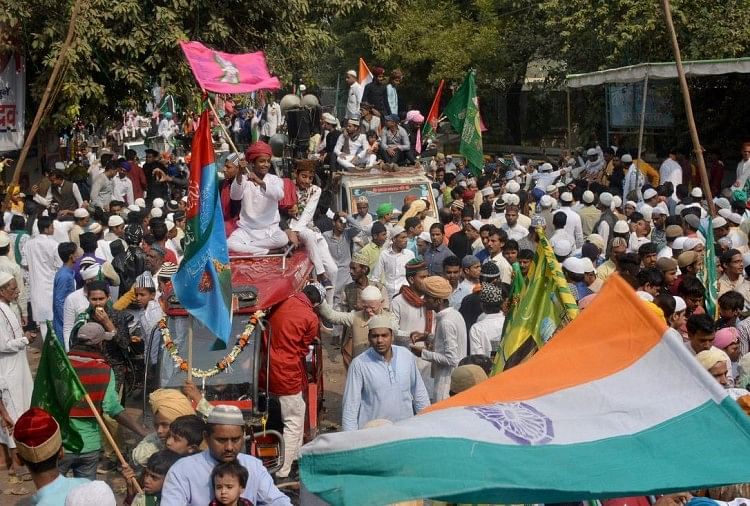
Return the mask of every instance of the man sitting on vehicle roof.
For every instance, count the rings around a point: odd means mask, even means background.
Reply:
[[[269,173],[272,152],[270,146],[264,142],[258,141],[250,146],[246,153],[246,161],[252,164],[252,170],[243,175],[240,170],[230,188],[230,199],[242,201],[238,227],[228,238],[227,243],[230,251],[258,255],[268,254],[269,250],[285,247],[290,238],[279,227],[280,217],[277,203],[284,197],[284,187],[281,179]]]
[[[399,125],[399,116],[391,114],[385,117],[385,122],[386,128],[383,129],[381,135],[381,150],[382,148],[381,158],[387,163],[395,163],[401,165],[412,164],[416,163],[410,152],[411,146],[408,134],[404,128]]]

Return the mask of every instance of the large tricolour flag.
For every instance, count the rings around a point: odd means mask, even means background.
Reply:
[[[333,505],[379,505],[420,498],[475,504],[551,503],[646,495],[750,482],[750,470],[742,458],[726,458],[750,454],[750,418],[686,348],[679,336],[669,331],[663,319],[650,311],[623,279],[615,275],[586,309],[528,361],[437,404],[421,414],[392,425],[320,436],[303,448],[300,469],[305,488]]]
[[[199,126],[193,137],[186,218],[184,257],[177,272],[173,277],[174,291],[181,305],[217,337],[217,348],[226,347],[231,330],[231,274],[217,176],[208,110],[206,108],[201,115]]]
[[[243,54],[232,54],[213,50],[196,41],[184,42],[180,44],[196,79],[202,89],[219,93],[247,93],[259,90],[273,90],[281,88],[278,78],[270,76],[263,51]]]

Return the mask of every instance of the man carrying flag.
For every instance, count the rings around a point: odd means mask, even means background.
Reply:
[[[475,73],[472,69],[467,75],[463,83],[444,110],[444,114],[448,119],[456,132],[460,134],[461,138],[459,152],[466,157],[467,165],[475,176],[481,175],[484,165],[481,128],[475,80]]]
[[[148,431],[127,414],[121,404],[117,393],[114,373],[103,354],[103,344],[114,337],[114,333],[106,331],[99,323],[87,322],[78,331],[76,340],[72,345],[68,357],[80,383],[75,386],[75,396],[81,395],[78,388],[88,393],[98,412],[106,414],[128,429],[142,437],[146,436]],[[80,396],[68,411],[70,433],[64,434],[63,443],[65,453],[59,464],[60,471],[63,475],[72,470],[74,476],[95,480],[102,447],[101,436],[98,422],[87,401]],[[57,395],[49,390],[47,386],[41,382],[38,374],[32,405],[44,406],[39,398]],[[57,340],[47,339],[47,342]]]
[[[564,275],[542,228],[537,228],[539,241],[532,265],[529,270],[527,286],[522,291],[517,305],[509,316],[503,338],[496,357],[493,375],[506,370],[522,362],[532,355],[551,338],[553,334],[578,315],[578,307],[569,289]]]
[[[211,136],[208,109],[202,112],[199,127],[193,138],[186,219],[184,258],[177,273],[172,278],[176,296],[189,313],[198,320],[218,338],[217,346],[226,347],[231,330],[231,274]],[[255,168],[248,181],[244,181],[240,170],[230,188],[230,197],[235,200],[243,200],[238,229],[229,237],[236,245],[235,249],[248,252],[259,252],[261,244],[253,239],[261,239],[263,234],[274,227],[271,218],[274,212],[248,214],[248,207],[259,206],[276,197],[276,188],[263,182],[263,176],[258,176],[258,145],[268,146],[264,143],[259,142],[250,147],[249,154]],[[248,222],[264,222],[265,232],[249,227]],[[270,146],[264,164],[266,173],[270,164]],[[286,235],[279,230],[281,236],[280,245],[286,245]],[[283,196],[283,187],[279,182],[280,194],[276,202]],[[274,210],[278,224],[278,204]],[[252,195],[243,197],[243,193]]]

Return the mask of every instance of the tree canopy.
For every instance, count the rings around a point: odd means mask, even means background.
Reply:
[[[406,74],[404,96],[420,98],[419,106],[426,107],[438,79],[460,82],[468,68],[476,69],[480,93],[519,90],[530,62],[551,61],[551,85],[567,72],[581,72],[647,61],[672,60],[660,4],[657,0],[414,0],[369,2],[362,0],[277,0],[170,0],[165,2],[150,0],[79,0],[83,3],[74,42],[52,118],[57,123],[69,122],[78,115],[98,118],[144,102],[157,82],[184,104],[197,96],[197,88],[176,42],[183,40],[198,40],[209,46],[229,52],[265,50],[271,71],[289,85],[301,78],[310,83],[333,85],[344,71],[355,66],[358,56],[391,69],[399,66]],[[747,54],[750,44],[750,25],[739,21],[741,13],[750,11],[750,0],[673,0],[673,13],[685,59],[731,57]],[[60,4],[52,0],[6,0],[4,10],[0,11],[0,25],[10,27],[11,40],[0,41],[0,49],[14,41],[25,49],[32,105],[41,94],[65,34],[73,0]]]

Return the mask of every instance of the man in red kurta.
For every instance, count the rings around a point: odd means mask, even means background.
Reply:
[[[318,338],[319,320],[314,308],[322,302],[321,292],[314,285],[308,285],[300,292],[293,295],[274,309],[269,320],[272,331],[270,355],[269,389],[271,394],[278,397],[284,426],[284,465],[276,474],[277,479],[290,478],[291,464],[297,459],[303,438],[306,405],[302,393],[307,382],[305,358],[308,353],[310,345]]]

